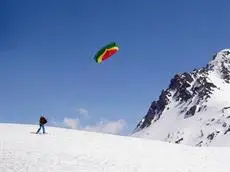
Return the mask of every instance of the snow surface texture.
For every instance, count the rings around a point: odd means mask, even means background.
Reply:
[[[193,147],[185,145],[180,145],[140,138],[113,135],[76,130],[47,127],[48,134],[32,134],[29,132],[37,130],[37,126],[31,125],[7,124],[0,124],[0,172],[230,172],[229,162],[230,156],[230,147]]]
[[[170,142],[195,146],[230,146],[230,69],[230,49],[224,49],[216,54],[206,67],[198,70],[196,69],[192,72],[189,73],[177,74],[171,82],[169,88],[165,91],[163,91],[158,101],[153,103],[149,110],[148,114],[140,121],[133,135],[135,137],[141,137]]]

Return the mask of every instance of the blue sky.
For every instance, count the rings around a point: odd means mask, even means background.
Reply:
[[[134,128],[147,111],[152,101],[157,99],[162,89],[167,87],[172,77],[178,72],[188,72],[195,68],[203,67],[211,60],[214,53],[224,48],[230,48],[229,41],[230,36],[229,9],[230,2],[225,1],[203,0],[186,1],[181,0],[171,1],[145,0],[141,1],[133,0],[71,0],[63,1],[57,0],[25,1],[0,0],[0,77],[1,81],[0,88],[0,122],[27,123],[36,124],[41,113],[48,117],[50,125],[65,126],[81,129],[89,129],[103,132],[107,131],[114,133],[129,134]],[[99,48],[112,41],[118,42],[121,50],[114,56],[102,64],[96,64],[93,57]]]

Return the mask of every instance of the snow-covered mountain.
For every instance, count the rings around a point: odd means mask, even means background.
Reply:
[[[144,117],[138,124],[133,135],[136,137],[145,137],[153,139],[176,143],[180,143],[195,146],[207,146],[214,145],[219,146],[226,145],[230,146],[230,49],[224,49],[217,53],[216,53],[212,60],[204,67],[200,69],[195,69],[191,72],[179,73],[174,76],[171,80],[168,88],[162,91],[157,101],[153,101],[147,113]]]
[[[129,137],[83,131],[50,127],[45,128],[49,134],[31,134],[30,131],[36,131],[38,126],[17,124],[0,124],[0,172],[154,172],[230,172],[229,160],[230,156],[230,148],[210,147],[202,147],[196,148],[185,145],[180,145],[140,138]]]

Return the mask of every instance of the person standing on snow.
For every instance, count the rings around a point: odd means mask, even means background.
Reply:
[[[47,123],[47,119],[43,116],[41,116],[39,122],[40,127],[39,128],[36,133],[37,135],[40,131],[42,127],[43,133],[44,135],[45,133],[45,129],[44,125]]]

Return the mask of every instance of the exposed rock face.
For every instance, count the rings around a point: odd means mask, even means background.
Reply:
[[[144,122],[140,122],[137,126],[137,128],[142,128],[140,129],[147,127],[153,122],[154,122],[159,119],[162,113],[165,109],[169,102],[169,97],[173,97],[175,101],[181,104],[185,102],[192,102],[193,98],[195,97],[197,98],[195,104],[191,108],[187,109],[187,108],[182,111],[180,111],[184,113],[184,117],[186,118],[194,115],[196,111],[198,106],[200,102],[207,101],[209,97],[210,98],[212,91],[212,90],[217,87],[212,83],[207,80],[207,78],[208,74],[206,69],[201,69],[201,70],[189,73],[186,72],[182,74],[176,74],[173,79],[171,79],[168,89],[162,91],[159,97],[158,101],[153,101],[145,117],[144,118]]]

